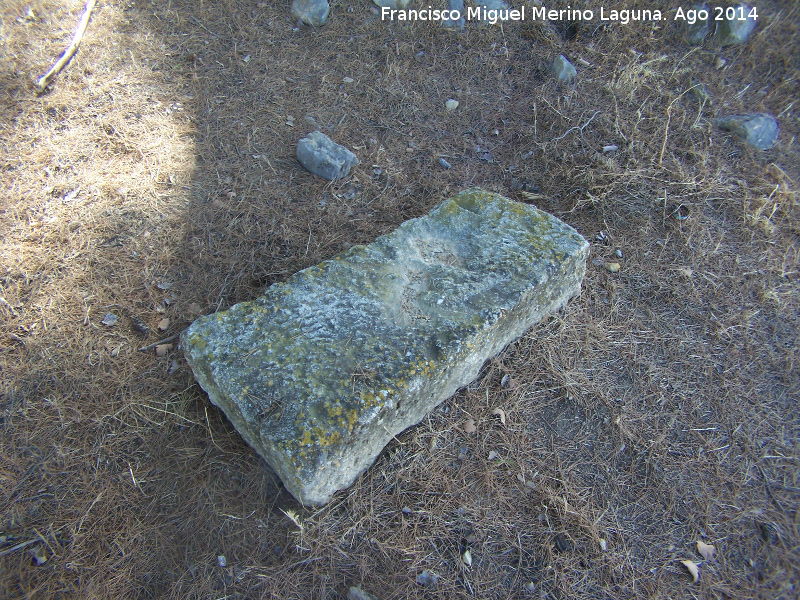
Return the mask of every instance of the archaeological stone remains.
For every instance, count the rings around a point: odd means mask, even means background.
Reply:
[[[260,298],[196,320],[182,335],[181,343],[195,376],[214,404],[221,408],[245,440],[273,467],[289,491],[304,505],[317,505],[327,502],[335,492],[348,486],[371,465],[391,438],[420,421],[433,408],[476,377],[482,364],[580,291],[589,245],[574,229],[538,209],[482,190],[469,190],[441,203],[427,215],[406,222],[368,246],[358,246],[269,287]]]

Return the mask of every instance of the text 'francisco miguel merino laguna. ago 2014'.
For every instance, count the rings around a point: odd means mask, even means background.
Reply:
[[[573,9],[569,6],[563,10],[548,9],[544,6],[529,6],[523,5],[518,9],[488,9],[483,6],[466,7],[465,15],[458,10],[444,10],[434,9],[430,6],[422,9],[394,9],[382,6],[381,17],[384,21],[457,21],[463,16],[468,21],[484,21],[494,24],[498,22],[534,20],[543,21],[601,21],[618,22],[624,25],[634,21],[660,21],[664,18],[660,10],[640,9],[609,10],[601,6],[598,11]]]

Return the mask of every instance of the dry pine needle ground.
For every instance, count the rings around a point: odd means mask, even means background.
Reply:
[[[47,93],[35,96],[33,83],[68,44],[84,6],[79,0],[9,0],[0,7],[0,592],[2,598],[344,598],[353,584],[382,598],[795,598],[800,588],[800,439],[798,333],[800,242],[798,220],[798,11],[796,3],[763,0],[759,27],[745,47],[686,46],[676,24],[585,25],[526,23],[453,32],[431,24],[382,24],[364,1],[336,1],[325,27],[297,29],[285,3],[247,1],[107,0],[98,3],[79,52]],[[175,334],[195,317],[256,296],[261,287],[388,231],[458,191],[476,185],[536,204],[573,225],[594,244],[582,295],[485,366],[480,378],[390,445],[369,472],[320,511],[302,510],[197,386],[176,348],[140,353],[136,349]],[[362,162],[345,182],[327,183],[309,175],[293,159],[297,140],[316,127],[355,151]],[[776,148],[758,153],[711,126],[713,116],[763,110],[779,117],[782,131]],[[547,67],[558,53],[582,61],[576,86],[557,85]],[[705,84],[714,102],[702,105],[687,91],[693,80]],[[697,540],[716,546],[716,557],[705,562],[696,549]],[[415,582],[425,569],[439,576],[435,589]],[[695,584],[680,560],[703,562]],[[674,8],[671,3],[630,1],[626,6]],[[606,271],[601,261],[621,263],[619,273]],[[443,109],[450,98],[460,101],[456,112]]]

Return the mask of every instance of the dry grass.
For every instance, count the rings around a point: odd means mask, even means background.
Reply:
[[[47,94],[35,97],[32,83],[65,47],[82,10],[80,0],[9,0],[0,7],[0,370],[0,596],[7,598],[343,598],[354,584],[382,598],[795,598],[800,588],[800,371],[797,366],[800,250],[798,194],[798,9],[795,3],[763,0],[756,38],[744,48],[686,47],[677,26],[546,27],[536,23],[453,32],[421,24],[402,26],[377,22],[365,2],[338,1],[325,28],[296,30],[284,3],[136,0],[99,3],[79,53]],[[571,224],[593,241],[592,260],[620,260],[618,275],[591,263],[581,296],[486,365],[481,377],[392,444],[358,482],[319,511],[302,510],[199,389],[177,350],[160,357],[136,349],[178,332],[194,317],[256,296],[260,288],[358,243],[368,242],[467,186],[478,185],[527,202],[521,184],[541,189],[537,204]],[[294,162],[295,142],[313,128],[306,116],[362,159],[346,182],[324,183]],[[780,117],[779,146],[756,153],[712,127],[710,117],[761,109]],[[546,67],[557,53],[586,60],[576,87],[557,86]],[[701,560],[693,546],[701,538],[719,551],[694,585],[679,560]],[[715,104],[702,106],[687,91],[693,79],[707,85]],[[435,592],[414,582],[425,568],[440,575]],[[468,417],[476,419],[478,433],[466,436],[458,426]],[[474,564],[466,570],[457,558],[468,545]],[[462,103],[454,114],[443,110],[451,96]],[[112,328],[100,323],[107,312],[120,318]],[[505,426],[491,414],[498,406],[508,415]],[[606,143],[620,146],[613,156],[598,151]],[[723,70],[713,68],[717,54],[728,60]],[[295,510],[301,529],[283,513]]]

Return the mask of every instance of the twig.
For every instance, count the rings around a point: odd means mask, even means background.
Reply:
[[[4,550],[0,552],[0,557],[10,554],[19,549],[21,549],[36,542],[41,541],[37,538],[35,539],[29,540],[25,542],[20,543],[8,549]]]
[[[584,128],[590,124],[591,122],[601,111],[596,111],[587,121],[583,126],[577,127],[579,126],[574,126],[569,129],[562,135],[550,141],[558,141],[562,139],[572,131],[574,130],[578,130],[583,133]]]
[[[18,314],[15,310],[13,306],[9,303],[6,300],[3,296],[0,296],[0,306],[2,306],[6,308],[10,312],[12,316],[16,317]]]
[[[45,89],[53,78],[63,69],[77,51],[80,43],[86,30],[91,13],[95,6],[97,0],[87,0],[82,17],[71,43],[49,71],[37,81],[37,94],[41,94]]]
[[[139,352],[145,352],[157,347],[158,346],[172,341],[179,337],[181,333],[178,333],[148,345],[138,349]]]

